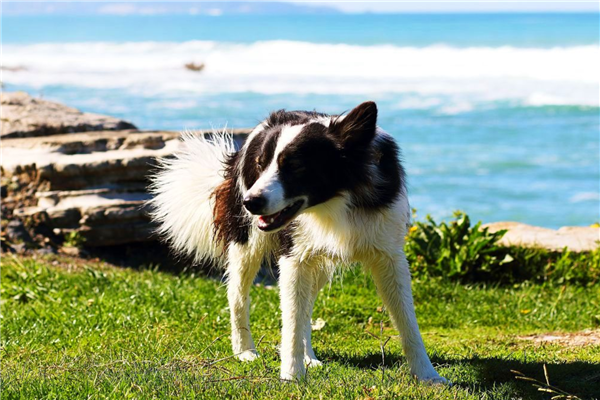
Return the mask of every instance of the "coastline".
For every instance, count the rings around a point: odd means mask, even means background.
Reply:
[[[150,197],[146,191],[147,175],[158,157],[168,156],[178,147],[179,131],[139,131],[133,124],[111,117],[84,113],[61,104],[33,98],[21,92],[2,94],[3,115],[2,142],[3,157],[2,172],[2,235],[11,241],[37,238],[41,247],[61,243],[61,238],[77,236],[90,247],[114,246],[156,241],[144,204]],[[483,225],[493,232],[503,229],[509,230],[499,243],[508,246],[540,247],[550,251],[561,252],[565,247],[574,252],[594,251],[600,240],[600,227],[565,227],[555,230],[513,222],[494,222]],[[241,145],[252,128],[230,130],[237,144]],[[198,134],[209,135],[213,133],[199,130]],[[26,236],[23,232],[26,225],[30,231]]]

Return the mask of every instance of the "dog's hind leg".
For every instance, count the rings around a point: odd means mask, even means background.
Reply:
[[[441,377],[434,369],[426,352],[416,319],[411,286],[411,278],[405,254],[401,251],[394,255],[381,254],[368,262],[370,268],[379,293],[393,321],[401,336],[402,345],[412,374],[420,380],[432,383],[447,383],[446,379]]]
[[[330,277],[329,273],[323,268],[317,267],[315,273],[315,277],[312,288],[312,294],[309,312],[312,318],[314,305],[318,294],[325,284],[329,281]],[[320,366],[323,364],[317,358],[312,347],[311,339],[312,333],[312,327],[310,323],[306,327],[304,339],[305,352],[304,355],[304,361],[308,368]]]
[[[257,358],[258,356],[251,334],[249,320],[250,289],[261,264],[262,258],[251,254],[247,246],[232,244],[229,248],[228,255],[227,278],[227,292],[230,310],[231,320],[231,335],[233,352],[236,357],[242,361],[251,361]]]
[[[297,259],[290,257],[282,257],[279,259],[280,275],[279,282],[281,299],[280,303],[282,315],[281,364],[280,378],[284,380],[294,380],[304,378],[306,371],[304,360],[306,346],[305,342],[307,329],[310,325],[315,275],[313,270],[307,265],[301,264]]]

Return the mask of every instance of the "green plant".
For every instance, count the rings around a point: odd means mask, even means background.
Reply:
[[[406,247],[407,256],[412,263],[415,273],[422,273],[462,280],[471,280],[475,281],[490,278],[505,265],[513,261],[512,257],[499,246],[498,242],[506,232],[505,230],[492,233],[486,228],[481,228],[481,221],[471,227],[470,218],[465,213],[458,211],[454,213],[455,219],[448,224],[444,222],[437,224],[429,214],[424,222],[417,222],[409,234]]]
[[[600,279],[600,247],[590,252],[577,253],[571,251],[566,248],[559,252],[554,252],[539,248],[529,248],[513,246],[505,249],[515,260],[511,263],[513,281],[532,280],[540,282],[550,282],[558,284],[576,284],[590,286],[596,284]]]
[[[534,248],[500,245],[499,241],[507,231],[490,232],[479,222],[472,226],[469,217],[464,213],[457,210],[451,223],[442,222],[438,224],[429,216],[422,222],[416,222],[407,236],[406,252],[414,275],[422,277],[434,276],[464,282],[478,282],[513,283],[528,280],[564,284],[592,285],[600,281],[600,248],[590,252],[576,253],[565,248],[559,253],[540,248]]]
[[[74,247],[78,248],[83,246],[85,243],[85,239],[79,232],[75,231],[70,231],[72,232],[69,232],[65,235],[63,244],[67,247]]]

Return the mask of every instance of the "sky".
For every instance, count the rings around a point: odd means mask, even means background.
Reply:
[[[415,12],[595,12],[599,12],[599,1],[593,1],[479,1],[421,1],[417,2],[413,1],[309,1],[300,2],[305,5],[324,5],[338,9],[344,12],[355,13],[369,12],[380,13]]]
[[[275,12],[312,13],[326,12],[325,8],[347,13],[399,13],[414,12],[418,13],[431,12],[443,13],[458,12],[599,12],[599,0],[549,1],[521,1],[509,0],[501,1],[445,0],[425,1],[387,0],[382,1],[354,0],[280,0],[278,5],[274,5],[272,0],[243,0],[231,3],[224,0],[213,0],[209,2],[187,1],[133,0],[127,1],[95,0],[69,0],[55,1],[51,0],[28,2],[24,0],[2,0],[4,14],[56,13],[64,11],[83,10],[93,13],[115,13],[119,14],[154,13],[187,13],[191,10],[202,10],[208,8],[218,10],[222,13],[271,13]]]

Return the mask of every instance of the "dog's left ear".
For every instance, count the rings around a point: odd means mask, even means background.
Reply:
[[[375,136],[376,131],[377,113],[377,107],[374,102],[368,101],[359,105],[352,110],[342,119],[338,121],[334,121],[330,126],[330,132],[337,137],[341,139],[344,148],[356,148],[362,146],[366,146],[372,141]]]

